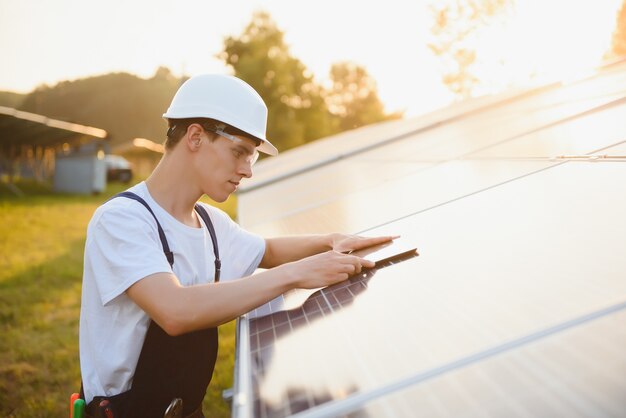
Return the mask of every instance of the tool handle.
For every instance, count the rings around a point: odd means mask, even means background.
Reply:
[[[85,406],[86,408],[85,400],[78,398],[80,399],[78,399],[74,401],[73,410],[73,418],[85,418]]]
[[[72,393],[70,397],[70,403],[69,408],[70,414],[70,418],[73,418],[74,416],[74,402],[80,397],[79,393]]]
[[[176,398],[172,400],[164,414],[164,418],[182,418],[183,414],[183,400],[180,398]]]
[[[113,411],[112,406],[109,400],[102,400],[99,404],[99,417],[102,418],[115,418],[115,415]]]

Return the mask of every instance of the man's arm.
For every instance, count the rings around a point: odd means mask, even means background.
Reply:
[[[172,273],[157,273],[143,278],[127,289],[126,294],[170,335],[178,335],[223,324],[273,299],[283,293],[294,288],[313,288],[324,287],[347,279],[350,275],[359,273],[362,267],[370,268],[374,266],[373,262],[335,251],[329,251],[294,262],[290,262],[258,274],[254,278],[248,277],[231,281],[184,287]]]
[[[365,248],[387,242],[397,237],[393,236],[371,237],[364,237],[352,235],[339,234],[316,235],[285,237],[266,239],[266,246],[265,253],[259,267],[264,268],[271,268],[330,250],[334,250],[339,252],[343,252]]]

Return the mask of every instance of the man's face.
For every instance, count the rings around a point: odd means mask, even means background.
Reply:
[[[242,179],[252,177],[252,165],[258,156],[255,142],[243,136],[226,134],[228,137],[222,135],[218,132],[217,134],[205,131],[202,135],[202,148],[199,157],[201,180],[201,185],[205,194],[217,202],[223,202],[237,189]],[[216,135],[211,139],[209,135]]]

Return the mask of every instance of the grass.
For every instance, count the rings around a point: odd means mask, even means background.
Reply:
[[[52,193],[47,185],[21,182],[17,185],[26,193],[21,197],[15,196],[0,182],[0,334],[0,417],[56,417],[67,416],[69,395],[80,388],[80,375],[78,353],[78,333],[83,255],[86,227],[93,212],[104,200],[127,187],[120,184],[111,184],[103,194],[95,196],[77,196]],[[204,403],[205,410],[212,417],[230,417],[229,406],[221,399],[221,391],[232,386],[235,338],[235,326],[233,322],[220,327],[220,352],[215,372]],[[231,199],[220,207],[232,215],[235,207],[235,201]]]

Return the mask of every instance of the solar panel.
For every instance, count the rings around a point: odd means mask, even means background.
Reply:
[[[512,163],[499,161],[455,161],[439,164],[427,170],[419,171],[395,181],[391,181],[366,189],[343,195],[337,195],[335,199],[300,211],[287,212],[283,218],[269,218],[268,222],[252,226],[251,229],[260,234],[266,236],[306,233],[352,232],[365,230],[372,226],[428,209],[444,203],[559,163],[547,161],[521,161]],[[275,213],[280,213],[278,207]]]
[[[482,110],[518,96],[520,92],[508,92],[493,97],[487,96],[464,101],[454,106],[436,110],[419,118],[412,118],[382,123],[348,131],[326,138],[315,141],[282,153],[277,157],[260,161],[255,167],[255,174],[253,180],[243,184],[239,192],[244,193],[272,183],[278,180],[283,180],[292,176],[297,173],[326,165],[350,155],[400,139],[407,134],[426,131],[443,123],[460,118],[466,117],[474,112]]]
[[[253,193],[259,193],[258,197],[254,197],[254,202],[258,204],[256,211],[242,211],[239,221],[245,225],[252,225],[284,217],[291,212],[295,213],[310,205],[318,205],[323,202],[331,200],[346,193],[346,190],[362,190],[385,182],[392,179],[409,175],[424,168],[432,165],[432,163],[399,162],[374,162],[352,159],[341,164],[333,164],[322,170],[286,179],[278,184],[271,184]],[[280,200],[278,204],[272,204],[271,201],[276,198]],[[260,198],[265,193],[265,199]],[[374,171],[372,167],[378,168]]]
[[[464,365],[450,370],[444,368],[416,376],[402,389],[392,388],[379,388],[378,393],[359,394],[361,398],[342,403],[328,404],[322,409],[299,416],[335,416],[356,410],[351,416],[434,417],[496,416],[511,417],[565,416],[572,417],[606,416],[620,417],[626,409],[626,364],[622,353],[626,343],[626,313],[623,304],[615,307],[617,311],[551,334],[537,340],[525,342],[513,349],[505,347],[474,362],[469,357]]]
[[[509,158],[547,158],[567,152],[589,152],[601,147],[613,144],[621,134],[623,138],[624,127],[620,122],[623,118],[624,109],[615,96],[625,93],[613,85],[613,92],[595,93],[588,98],[574,96],[570,101],[556,100],[545,94],[535,98],[538,109],[529,112],[527,101],[534,97],[523,97],[523,105],[515,103],[505,106],[491,108],[479,117],[462,119],[441,126],[436,129],[411,135],[395,142],[318,168],[239,195],[239,221],[252,230],[262,223],[271,223],[278,218],[285,218],[297,212],[327,203],[340,198],[350,198],[350,194],[363,190],[367,194],[380,194],[371,190],[375,185],[384,189],[391,180],[403,178],[438,164],[461,158],[505,157]],[[507,143],[520,144],[529,150],[515,149],[507,154],[498,155],[498,144]],[[262,234],[275,234],[292,233],[283,229],[278,231],[259,229]],[[599,125],[612,135],[596,135]],[[589,89],[577,85],[568,87],[589,93]],[[323,213],[333,213],[333,209],[322,208]],[[534,150],[528,145],[535,141]],[[293,233],[308,232],[297,229]],[[588,136],[581,135],[583,129]],[[294,223],[302,224],[298,218]],[[334,223],[329,228],[337,228]],[[593,79],[594,84],[599,84],[597,80]],[[599,144],[594,148],[593,141]]]
[[[309,408],[322,402],[315,394],[305,393],[297,390],[287,393],[285,401],[277,407],[267,404],[258,396],[259,382],[271,366],[273,347],[278,340],[316,322],[316,320],[331,316],[350,306],[359,295],[366,290],[370,279],[381,269],[417,256],[414,252],[396,258],[379,263],[375,269],[371,269],[336,285],[315,291],[295,290],[248,314],[249,326],[250,347],[253,360],[253,377],[256,399],[254,408],[256,416],[282,416]],[[324,400],[330,399],[324,396]]]
[[[623,279],[626,224],[610,225],[605,221],[626,212],[626,202],[610,191],[625,187],[626,166],[605,164],[601,167],[577,164],[564,164],[537,174],[405,219],[370,232],[375,234],[401,230],[411,232],[404,237],[419,243],[421,256],[376,272],[365,282],[360,278],[312,295],[301,306],[285,312],[274,306],[270,315],[250,318],[251,337],[259,340],[250,345],[256,395],[256,416],[286,416],[306,407],[347,398],[352,394],[372,390],[466,356],[540,331],[548,324],[558,324],[625,300],[626,283]],[[608,248],[603,254],[585,258],[587,251],[600,245]],[[581,194],[589,197],[586,205],[578,201]],[[611,271],[598,272],[599,266],[611,266]],[[605,207],[604,212],[595,212],[595,206]]]
[[[242,195],[241,204],[246,205],[246,197],[272,188],[275,217],[245,226],[259,233],[272,234],[337,230],[375,235],[398,234],[418,248],[419,254],[367,272],[328,289],[294,290],[240,318],[234,416],[277,417],[375,416],[385,417],[498,415],[503,416],[621,416],[626,408],[626,279],[626,222],[622,221],[626,208],[626,129],[623,125],[626,107],[613,81],[626,79],[626,71],[619,66],[587,81],[506,102],[500,109],[490,108],[453,127],[447,125],[380,147],[385,162],[410,162],[413,171],[400,168],[384,181],[363,182],[354,192],[332,185],[333,197],[316,192],[302,207],[288,197],[283,213],[279,195],[301,187],[304,191],[320,187],[347,168],[371,162],[370,170],[376,170],[373,150]],[[506,122],[491,124],[492,115],[506,116]],[[519,112],[535,103],[538,110],[530,114]],[[455,137],[454,132],[468,132],[468,138]]]

